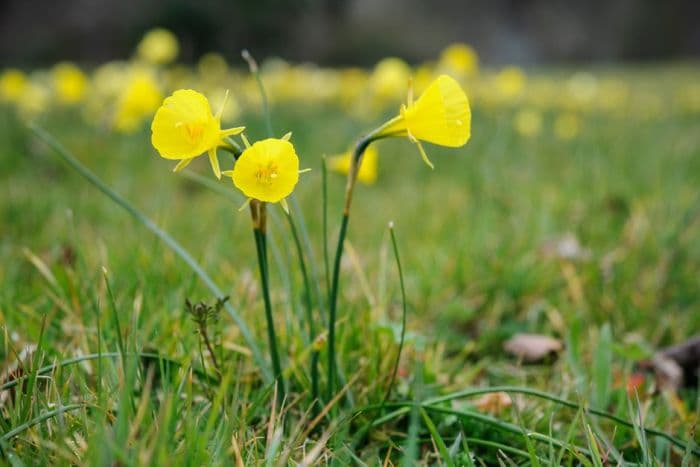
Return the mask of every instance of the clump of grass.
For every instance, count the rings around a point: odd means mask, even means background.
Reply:
[[[0,302],[0,352],[6,364],[0,394],[0,449],[6,463],[75,464],[254,463],[435,463],[469,465],[505,463],[604,465],[619,462],[692,464],[699,454],[694,426],[698,418],[697,392],[682,393],[683,414],[663,397],[629,396],[623,384],[633,361],[653,346],[686,338],[697,323],[690,310],[699,300],[693,284],[698,262],[696,199],[695,123],[671,118],[648,125],[623,125],[601,116],[582,140],[565,144],[521,140],[498,116],[481,115],[468,165],[444,156],[431,179],[425,178],[417,160],[404,162],[411,181],[385,171],[384,186],[357,190],[353,225],[348,230],[350,261],[339,265],[345,284],[340,291],[336,357],[346,379],[334,397],[313,406],[312,357],[328,355],[323,345],[326,304],[318,297],[310,303],[314,262],[304,239],[289,234],[284,219],[270,222],[270,278],[283,285],[269,294],[284,351],[287,398],[278,400],[272,369],[260,348],[267,332],[260,291],[253,277],[255,252],[233,212],[242,201],[192,181],[159,183],[157,168],[140,159],[121,160],[135,173],[126,186],[117,174],[129,172],[107,159],[105,168],[76,158],[104,148],[115,159],[130,139],[101,142],[56,121],[46,124],[77,148],[73,155],[40,129],[37,134],[93,183],[124,202],[112,206],[91,195],[34,140],[14,151],[42,162],[36,168],[20,157],[9,173],[11,190],[0,204],[7,236],[3,236]],[[567,354],[549,366],[520,367],[499,352],[503,335],[519,330],[550,332],[566,338]],[[214,375],[198,351],[202,325],[184,315],[183,297],[230,297],[216,331]],[[593,255],[587,260],[570,262],[564,275],[562,263],[539,256],[539,243],[564,229],[572,230]],[[382,249],[400,246],[387,236],[385,212],[391,212],[401,241],[401,276],[382,264]],[[515,405],[490,414],[478,407],[479,396],[507,392]],[[320,201],[311,190],[298,192],[305,212],[318,212]],[[322,215],[307,217],[313,244],[321,245]],[[172,216],[171,203],[186,211],[202,205],[197,222]],[[55,244],[71,240],[76,259],[64,262]],[[204,246],[195,240],[215,222],[223,229]],[[311,133],[302,148],[320,154],[323,142]],[[278,109],[280,127],[298,118],[292,109]],[[328,207],[340,207],[342,193],[329,186]],[[46,186],[47,197],[29,195],[36,178]],[[323,130],[333,122],[321,113],[309,123]],[[34,253],[32,262],[12,249],[20,243]],[[403,157],[392,145],[384,145],[386,158]],[[76,207],[70,216],[54,208],[57,203]],[[407,318],[402,352],[399,314]],[[138,224],[124,224],[123,205]],[[571,295],[571,281],[579,281],[582,295]],[[321,371],[316,380],[322,389],[328,382]],[[291,267],[305,259],[306,273]],[[30,221],[29,215],[46,219],[40,226]],[[109,282],[105,282],[101,267],[109,265]],[[353,408],[342,402],[352,390]],[[23,129],[11,126],[0,131],[22,133]],[[686,141],[664,149],[668,140]],[[141,226],[156,235],[148,239]]]

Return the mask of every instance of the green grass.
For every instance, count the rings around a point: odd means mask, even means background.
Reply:
[[[307,461],[334,464],[440,462],[444,465],[519,464],[542,465],[600,465],[605,462],[695,463],[699,457],[672,442],[691,439],[698,416],[697,391],[682,392],[687,418],[682,418],[666,397],[641,394],[639,402],[626,396],[625,381],[632,364],[658,347],[683,341],[700,330],[700,122],[697,115],[674,112],[649,119],[631,115],[587,114],[580,137],[565,143],[551,135],[552,112],[546,113],[543,134],[528,140],[512,130],[513,110],[486,111],[475,106],[471,142],[460,150],[426,147],[437,169],[429,171],[409,141],[380,141],[380,182],[356,188],[340,290],[336,357],[348,387],[332,408],[313,410],[309,369],[313,351],[297,248],[281,208],[271,206],[270,273],[273,306],[288,393],[282,405],[231,316],[224,311],[208,326],[222,371],[219,379],[184,305],[185,299],[213,304],[217,297],[170,248],[73,170],[6,108],[0,114],[0,355],[6,370],[23,358],[13,376],[3,375],[0,408],[1,462],[17,465],[50,464],[130,465],[279,464]],[[170,173],[171,163],[154,155],[147,130],[126,137],[83,123],[79,115],[67,111],[48,114],[37,122],[104,182],[178,240],[230,299],[229,303],[247,324],[270,372],[264,313],[249,214],[237,211],[243,200],[226,181],[207,187],[191,175]],[[331,108],[273,105],[272,126],[278,137],[290,130],[303,167],[312,167],[295,190],[314,252],[307,259],[316,329],[325,329],[327,306],[323,253],[321,155],[339,152],[380,121],[362,122]],[[564,339],[567,349],[555,362],[523,367],[503,352],[502,342],[516,332],[539,332]],[[383,403],[393,373],[401,331],[401,294],[388,222],[394,222],[405,283],[408,316],[406,340],[390,399]],[[531,389],[512,394],[514,405],[493,415],[476,410],[473,388]],[[575,262],[547,256],[542,246],[567,233],[575,235],[590,255]],[[329,173],[329,245],[335,246],[345,179]],[[621,71],[624,78],[666,87],[661,70]],[[244,116],[250,140],[266,136],[265,118],[254,113]],[[326,350],[319,358],[321,394],[326,386]],[[211,179],[206,161],[197,160],[190,169]]]

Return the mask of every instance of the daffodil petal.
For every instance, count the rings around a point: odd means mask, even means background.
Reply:
[[[221,179],[221,172],[218,159],[215,148],[211,148],[208,152],[210,163],[212,167],[214,173],[217,178],[217,179]]]
[[[182,160],[174,167],[173,172],[177,172],[181,170],[194,160],[194,158],[187,158],[189,159],[184,159]]]
[[[245,202],[238,208],[239,213],[240,212],[247,208],[250,204],[252,200],[252,198],[247,198]]]
[[[286,200],[287,199],[281,199],[280,202],[280,204],[287,215],[291,214],[290,213],[288,204]]]
[[[225,93],[225,95],[222,104],[217,113],[216,116],[217,119],[220,120],[222,115],[229,96],[229,90],[227,89]]]
[[[223,138],[235,135],[242,133],[245,129],[245,128],[246,127],[242,126],[240,127],[236,127],[224,130],[221,131],[221,138]]]
[[[430,168],[434,170],[434,166],[432,162],[429,159],[420,141],[416,140],[415,139],[415,144],[416,144],[423,160]]]

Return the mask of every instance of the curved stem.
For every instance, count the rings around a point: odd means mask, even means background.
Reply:
[[[383,137],[381,133],[384,128],[393,123],[397,119],[393,119],[359,140],[355,147],[347,177],[343,214],[335,254],[329,300],[328,344],[327,395],[328,401],[333,397],[336,375],[337,375],[335,353],[335,325],[337,313],[337,300],[339,288],[340,265],[342,258],[345,239],[348,227],[350,210],[354,188],[364,152],[372,142]]]

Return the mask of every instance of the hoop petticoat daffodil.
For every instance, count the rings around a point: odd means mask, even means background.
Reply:
[[[180,161],[173,170],[178,171],[187,165],[195,158],[206,152],[209,156],[210,163],[217,178],[222,178],[216,153],[218,145],[224,144],[224,138],[241,133],[245,127],[238,127],[222,130],[220,121],[226,98],[215,117],[212,113],[209,102],[203,94],[190,89],[182,89],[175,92],[165,99],[155,115],[151,126],[152,134],[152,144],[163,158]]]
[[[393,136],[406,136],[417,145],[424,161],[429,167],[434,168],[422,146],[421,141],[429,142],[438,145],[449,147],[460,147],[466,144],[470,137],[471,113],[468,98],[458,83],[452,78],[446,75],[441,75],[434,80],[414,103],[410,89],[407,105],[403,105],[399,115],[378,129],[373,140]]]
[[[299,174],[307,170],[299,171],[299,159],[292,144],[289,140],[291,132],[280,138],[269,138],[250,144],[243,134],[241,135],[246,148],[236,160],[233,170],[223,172],[223,174],[232,178],[234,185],[249,199],[243,207],[252,199],[264,202],[273,203],[279,202],[288,213],[286,198],[292,193],[299,179]]]

